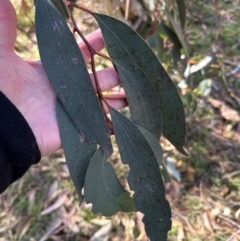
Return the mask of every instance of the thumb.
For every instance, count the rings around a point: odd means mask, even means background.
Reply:
[[[6,51],[13,50],[14,45],[16,38],[16,15],[15,10],[9,0],[0,0],[0,31],[1,35],[0,42],[0,53],[2,53]]]

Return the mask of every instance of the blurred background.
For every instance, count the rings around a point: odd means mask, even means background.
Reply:
[[[197,240],[235,241],[240,239],[240,77],[240,0],[234,0],[175,0],[164,1],[160,0],[78,0],[77,2],[93,11],[109,14],[120,19],[135,29],[148,43],[154,51],[178,88],[184,105],[187,125],[186,149],[190,155],[186,157],[177,152],[171,144],[161,137],[161,142],[164,152],[164,160],[172,177],[171,183],[166,183],[167,198],[172,208],[172,229],[169,233],[168,241]],[[69,240],[114,241],[147,240],[144,230],[141,213],[121,213],[109,218],[94,216],[91,212],[91,205],[84,203],[79,205],[77,194],[71,181],[62,150],[42,159],[38,165],[32,166],[25,176],[11,186],[5,193],[0,196],[0,241],[42,241],[47,240],[60,241]],[[25,59],[39,60],[39,56],[35,33],[34,19],[35,9],[33,0],[11,0],[16,10],[18,19],[17,29],[18,33],[15,50],[18,55]],[[81,30],[87,34],[97,28],[97,24],[91,16],[83,12],[74,10],[74,15]],[[127,171],[120,164],[118,151],[116,146],[111,161],[120,179],[124,180]],[[110,65],[105,60],[97,58],[98,69],[105,68]]]

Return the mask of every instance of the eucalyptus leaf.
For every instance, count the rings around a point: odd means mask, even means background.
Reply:
[[[99,144],[102,148],[108,157],[112,154],[112,148],[108,128],[94,89],[91,82],[83,57],[75,40],[69,28],[64,19],[49,0],[38,0],[36,8],[36,31],[41,60],[49,80],[59,100],[81,134],[89,143]]]
[[[180,47],[182,46],[181,43],[178,38],[175,32],[168,26],[163,22],[165,21],[161,21],[160,26],[161,28],[173,43],[173,44],[178,46]]]
[[[119,60],[115,60],[114,62],[117,69],[124,88],[126,93],[133,122],[140,125],[145,127],[153,133],[159,139],[162,132],[162,123],[163,123],[161,110],[160,105],[158,101],[154,101],[155,90],[148,76],[139,68],[126,61]]]
[[[139,129],[129,120],[119,112],[111,108],[111,115],[116,139],[120,152],[123,164],[128,164],[131,169],[127,178],[129,183],[130,189],[134,191],[134,195],[133,197],[136,208],[144,214],[143,223],[144,221],[146,232],[151,241],[166,241],[168,232],[171,228],[171,212],[169,204],[165,197],[165,190],[163,182],[156,157],[151,147]]]
[[[167,26],[162,20],[160,25],[162,29],[166,34],[172,42],[174,44],[173,48],[171,52],[174,62],[174,67],[177,68],[177,63],[180,61],[181,57],[181,53],[180,51],[182,47],[181,43],[178,38],[174,31]]]
[[[167,8],[165,8],[165,10],[167,17],[169,20],[178,38],[182,45],[186,56],[189,58],[189,51],[187,43],[184,35],[181,28],[180,27],[175,21],[174,18],[170,12],[169,12]]]
[[[160,33],[159,33],[160,28],[158,28],[159,30],[158,30],[152,35],[147,39],[147,44],[153,49],[157,56],[160,61],[163,61],[164,53],[163,39]]]
[[[144,128],[138,125],[137,126],[137,127],[141,132],[144,136],[148,142],[154,153],[157,159],[159,166],[160,164],[160,169],[163,177],[166,183],[171,181],[171,178],[169,174],[166,166],[163,160],[163,154],[162,149],[160,145],[159,140],[151,133]]]
[[[51,1],[56,8],[61,14],[64,18],[68,18],[68,16],[69,18],[68,13],[64,4],[63,1],[55,0],[51,0]]]
[[[125,62],[124,69],[128,64],[131,69],[133,65],[137,69],[135,78],[138,82],[138,88],[133,89],[129,89],[125,79],[120,79],[125,87],[126,94],[130,107],[131,114],[134,108],[138,108],[132,103],[132,97],[130,93],[138,98],[135,103],[139,101],[139,97],[146,98],[146,96],[150,97],[147,103],[152,102],[152,105],[160,106],[163,118],[163,133],[168,140],[181,152],[186,155],[186,153],[182,147],[185,141],[185,135],[186,131],[184,109],[176,87],[151,49],[141,37],[133,30],[128,26],[120,21],[105,15],[94,13],[94,15],[102,31],[108,53],[115,63]],[[151,120],[156,122],[157,127],[152,129],[145,125],[141,124],[142,120],[147,116],[154,119],[156,114],[143,108],[138,115],[140,117],[131,116],[135,123],[140,125],[152,133],[157,137],[158,133],[154,133],[155,129],[162,125],[162,122],[160,114],[157,120]],[[143,89],[146,83],[146,79],[148,79],[154,90],[147,95],[140,96],[134,92],[142,85],[141,89]],[[142,81],[139,78],[139,70],[147,77]],[[116,63],[116,67],[119,73],[122,71]],[[157,108],[154,110],[160,112]]]
[[[179,17],[182,29],[184,29],[186,20],[186,11],[185,0],[176,0],[178,8],[179,13]]]
[[[83,200],[82,193],[82,189],[84,186],[84,182],[87,170],[90,160],[94,154],[96,152],[97,148],[96,144],[90,144],[82,137],[63,107],[58,99],[56,108],[58,124],[59,126],[61,140],[64,151],[65,156],[67,165],[70,173],[71,178],[73,182],[78,194],[79,200]]]
[[[136,211],[135,206],[133,200],[128,192],[124,190],[123,186],[120,183],[111,165],[107,160],[105,155],[101,148],[99,148],[94,155],[89,165],[86,176],[85,180],[84,189],[85,198],[88,203],[92,203],[93,206],[92,211],[95,215],[96,214],[100,213],[105,216],[109,216],[113,215],[119,211],[129,212]]]

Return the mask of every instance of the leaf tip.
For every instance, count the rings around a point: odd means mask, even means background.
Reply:
[[[189,155],[184,149],[182,146],[176,146],[176,149],[181,153],[186,156],[190,156]]]

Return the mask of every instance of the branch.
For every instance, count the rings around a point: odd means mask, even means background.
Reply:
[[[108,108],[110,112],[110,106],[102,93],[102,92],[98,79],[95,66],[95,62],[94,57],[96,54],[100,56],[113,62],[111,58],[107,56],[97,52],[90,44],[85,37],[81,31],[78,27],[72,13],[71,8],[74,7],[90,14],[93,16],[93,12],[86,8],[80,5],[73,3],[68,0],[63,0],[63,2],[66,8],[71,22],[73,35],[76,31],[86,45],[89,51],[90,55],[91,63],[91,67],[93,75],[97,93],[99,101],[110,130],[111,134],[113,134],[113,128],[112,123],[108,116],[103,104],[104,103]]]

